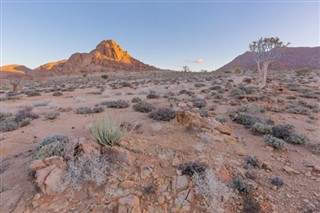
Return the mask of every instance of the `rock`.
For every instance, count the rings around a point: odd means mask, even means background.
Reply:
[[[220,133],[228,135],[231,135],[231,128],[230,127],[226,125],[221,124],[219,125],[215,128],[215,129],[219,131]]]
[[[85,154],[100,154],[100,148],[99,144],[96,143],[92,141],[88,140],[84,138],[80,138],[79,141],[79,142],[76,148],[76,151],[79,151]]]
[[[238,148],[235,152],[236,155],[241,156],[245,156],[246,154],[245,150],[242,148]]]
[[[134,181],[125,181],[121,183],[120,182],[120,187],[124,189],[129,189],[133,187],[135,183]]]
[[[67,167],[66,163],[65,163],[63,158],[59,156],[51,156],[53,157],[46,158],[42,160],[35,160],[31,162],[30,166],[29,166],[32,171],[36,171],[45,167],[47,167],[53,165],[54,165],[59,168],[64,169]]]
[[[314,171],[316,172],[320,172],[320,165],[314,165],[313,168]]]
[[[175,176],[173,177],[172,186],[172,190],[175,191],[179,191],[177,192],[184,190],[188,188],[189,184],[189,182],[187,176],[183,175],[179,176]]]
[[[118,207],[118,213],[142,213],[140,206],[140,202],[138,197],[134,195],[128,195],[128,196],[121,198],[118,201],[119,206]]]
[[[57,167],[55,167],[50,173],[47,177],[44,182],[45,187],[45,194],[50,195],[54,195],[59,193],[63,191],[62,183],[64,175],[64,174],[63,170]]]
[[[234,144],[237,142],[236,138],[229,136],[228,136],[224,138],[224,142]]]
[[[157,200],[160,205],[161,205],[165,202],[165,198],[162,194],[161,196],[159,196],[158,200]]]
[[[181,125],[193,128],[197,128],[197,129],[201,128],[205,128],[210,129],[210,125],[208,121],[200,116],[198,113],[194,113],[189,111],[182,111],[180,110],[176,112],[176,116],[175,121],[176,122]]]
[[[179,210],[182,208],[184,211],[189,212],[191,208],[191,203],[193,199],[193,193],[191,189],[187,189],[187,190],[182,191],[178,193],[177,198],[175,200],[176,209]]]
[[[152,168],[148,167],[144,167],[143,169],[142,167],[141,173],[141,177],[142,179],[146,179],[148,176],[149,178],[152,173]]]
[[[284,166],[283,169],[283,170],[289,174],[298,174],[300,173],[294,170],[294,169],[288,166]]]
[[[227,184],[231,182],[232,179],[230,174],[229,170],[228,170],[224,167],[222,167],[219,173],[219,177],[222,182]]]
[[[42,193],[46,194],[46,187],[44,183],[46,179],[50,173],[55,167],[56,169],[55,165],[50,165],[52,166],[46,167],[42,169],[37,170],[35,175],[36,179],[35,181],[37,185],[40,189],[42,192]]]

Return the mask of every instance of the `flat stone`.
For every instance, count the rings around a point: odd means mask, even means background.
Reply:
[[[175,176],[173,177],[172,186],[172,190],[180,192],[178,191],[181,191],[187,189],[189,185],[189,182],[187,176],[183,175],[179,176]]]
[[[134,181],[125,181],[121,183],[120,182],[120,187],[124,189],[129,189],[133,187],[135,183]]]

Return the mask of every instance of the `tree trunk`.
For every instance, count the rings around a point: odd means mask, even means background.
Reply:
[[[264,64],[263,62],[262,72],[262,76],[260,84],[260,88],[264,88],[266,86],[267,80],[267,74],[268,70],[269,62],[265,62]]]
[[[13,92],[16,93],[18,89],[18,84],[12,84],[13,88]]]

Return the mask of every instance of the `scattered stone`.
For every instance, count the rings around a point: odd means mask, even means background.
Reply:
[[[118,200],[118,204],[119,204],[117,213],[142,213],[140,206],[140,202],[138,197],[134,195],[128,195],[128,196],[121,198]]]
[[[288,166],[284,166],[283,169],[283,170],[289,174],[299,174],[299,172],[294,170],[294,169]]]

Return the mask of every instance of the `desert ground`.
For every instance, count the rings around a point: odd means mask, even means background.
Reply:
[[[19,93],[12,93],[10,84],[5,80],[1,80],[0,93],[1,102],[0,127],[0,179],[1,212],[107,212],[118,213],[225,212],[305,213],[320,212],[320,124],[319,119],[320,71],[279,71],[269,73],[267,88],[259,89],[255,81],[255,71],[238,71],[199,73],[179,72],[107,73],[107,77],[100,74],[53,77],[23,81]],[[92,131],[95,122],[100,119],[114,119],[124,134],[118,145],[104,146],[98,142]]]

